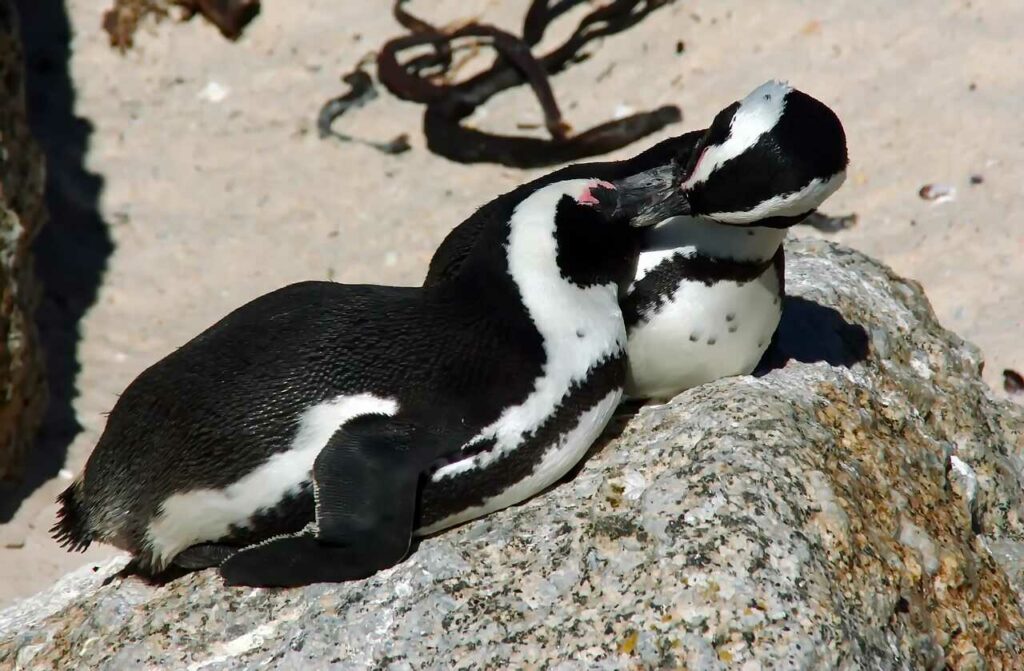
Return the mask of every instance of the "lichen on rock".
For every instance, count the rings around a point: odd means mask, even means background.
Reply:
[[[787,304],[779,336],[757,375],[725,379],[684,392],[667,404],[623,413],[573,477],[539,497],[423,541],[408,560],[365,581],[288,590],[225,589],[214,571],[197,573],[158,588],[134,580],[100,586],[110,567],[70,575],[52,592],[0,613],[0,666],[222,669],[271,665],[277,668],[663,668],[738,668],[1017,669],[1024,653],[1020,556],[1024,555],[1021,479],[1024,474],[1024,407],[994,401],[980,378],[980,352],[938,324],[920,288],[857,252],[817,240],[787,244]]]

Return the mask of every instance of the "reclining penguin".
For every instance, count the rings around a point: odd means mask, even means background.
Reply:
[[[626,394],[631,397],[666,399],[686,389],[718,378],[752,372],[765,352],[780,321],[784,291],[784,241],[788,227],[801,222],[843,184],[847,160],[845,133],[839,120],[828,106],[785,84],[770,81],[720,113],[692,149],[683,184],[692,215],[675,218],[640,233],[643,239],[637,275],[622,304],[629,334]]]
[[[650,225],[685,209],[671,166],[654,166],[650,173],[623,167],[628,178],[611,183],[596,178],[542,179],[501,196],[474,213],[478,242],[464,252],[460,267],[436,286],[421,288],[306,282],[285,287],[242,306],[139,375],[119,399],[83,472],[63,494],[55,537],[74,550],[102,540],[132,552],[137,570],[155,575],[173,563],[188,568],[217,565],[227,584],[282,586],[363,578],[404,558],[414,534],[430,533],[522,501],[557,481],[578,461],[606,425],[620,399],[625,377],[625,330],[617,295],[633,276],[638,250],[631,226]]]
[[[838,118],[826,105],[783,83],[769,81],[718,114],[710,127],[661,142],[629,163],[644,171],[675,153],[683,166],[682,185],[690,213],[638,232],[642,249],[636,275],[621,302],[628,331],[627,397],[666,399],[688,388],[726,376],[751,373],[768,346],[780,320],[784,290],[783,243],[787,228],[803,220],[843,183],[847,161],[845,134]],[[450,233],[432,259],[425,286],[441,281],[457,264],[475,236],[472,219]],[[624,169],[621,163],[570,166],[553,175],[562,178],[584,174],[598,176]]]

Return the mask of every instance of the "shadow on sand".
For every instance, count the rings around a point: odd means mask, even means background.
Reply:
[[[36,316],[46,363],[50,400],[36,444],[30,453],[22,483],[0,489],[0,524],[11,520],[25,498],[60,471],[69,446],[81,429],[71,404],[77,393],[75,382],[80,368],[77,358],[80,320],[95,300],[113,245],[98,208],[104,180],[84,167],[93,125],[74,114],[75,94],[70,71],[71,28],[64,0],[16,0],[25,52],[27,94],[30,126],[47,159],[46,201],[50,216],[34,244],[36,270],[44,291]]]

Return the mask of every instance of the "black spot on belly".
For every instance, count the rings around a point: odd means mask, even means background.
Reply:
[[[482,468],[477,468],[437,481],[426,480],[423,484],[417,514],[416,528],[428,526],[459,513],[468,508],[482,505],[486,500],[497,496],[533,473],[548,450],[565,432],[575,426],[579,417],[594,407],[614,389],[621,387],[625,376],[625,355],[617,354],[592,368],[585,380],[572,386],[563,398],[559,406],[534,433],[524,436],[523,442],[511,452]],[[483,441],[489,450],[494,448],[494,441]]]
[[[717,341],[716,337],[713,336],[708,338],[707,343],[709,345],[715,345]]]
[[[734,323],[734,325],[729,326],[728,330],[730,333],[734,333],[736,332],[738,327]]]
[[[689,340],[692,342],[696,342],[700,339],[698,338],[700,337],[698,333],[693,333],[689,336]]]

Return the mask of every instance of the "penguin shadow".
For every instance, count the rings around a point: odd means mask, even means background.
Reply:
[[[868,333],[861,325],[849,323],[837,310],[798,296],[785,296],[783,303],[783,311],[779,326],[768,348],[753,373],[757,378],[782,367],[792,360],[804,363],[826,362],[834,366],[850,367],[866,359],[870,350]]]
[[[49,402],[36,442],[27,456],[24,475],[20,482],[0,485],[0,524],[10,521],[26,498],[63,468],[69,445],[81,429],[71,404],[77,394],[75,381],[80,369],[77,354],[81,318],[95,301],[113,245],[98,205],[104,179],[88,170],[84,162],[93,128],[92,123],[74,114],[75,92],[70,73],[72,31],[64,0],[16,0],[26,63],[25,81],[29,126],[46,159],[45,200],[49,215],[33,245],[36,275],[43,288],[36,317],[46,368]]]
[[[171,583],[195,573],[209,569],[216,569],[219,564],[218,562],[212,562],[205,564],[181,564],[173,563],[162,571],[154,574],[149,573],[143,570],[137,558],[133,558],[120,570],[106,577],[102,582],[102,586],[117,584],[130,579],[136,580],[150,587],[158,588],[166,586]],[[205,544],[201,544],[192,548],[200,548]]]
[[[173,560],[171,564],[159,572],[154,573],[144,570],[138,558],[134,557],[121,569],[103,580],[103,586],[133,578],[151,587],[161,587],[194,573],[205,570],[218,568],[221,564],[246,546],[214,542],[205,542],[193,545],[180,552]]]
[[[118,584],[124,580],[135,579],[150,587],[163,587],[202,568],[182,567],[174,565],[155,575],[148,575],[141,568],[137,560],[133,559],[116,573],[107,576],[100,585],[105,586],[112,584]]]

